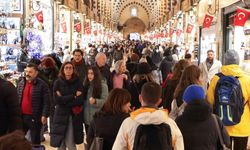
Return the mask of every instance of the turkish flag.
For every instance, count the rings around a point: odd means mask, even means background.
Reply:
[[[241,8],[238,7],[237,10],[237,12],[234,19],[234,26],[244,26],[246,21],[247,21],[250,14],[250,10],[248,10]]]
[[[67,26],[65,21],[61,23],[61,27],[63,32],[66,33],[67,31]]]
[[[176,34],[178,37],[181,35],[182,31],[181,29],[177,29]]]
[[[74,25],[76,32],[79,32],[77,33],[81,32],[81,22],[79,22]]]
[[[187,33],[191,33],[193,29],[194,25],[192,24],[188,24],[186,31]]]
[[[88,22],[85,24],[85,33],[88,35],[91,33],[90,26]]]
[[[35,13],[35,15],[37,19],[40,23],[43,23],[43,11],[38,11],[40,12]]]
[[[97,36],[98,32],[97,34],[97,30],[94,30],[93,32],[94,36]]]
[[[171,28],[169,30],[169,36],[172,36],[174,32],[174,30],[175,29]]]
[[[206,14],[203,22],[203,28],[209,28],[210,27],[214,17],[210,15]]]

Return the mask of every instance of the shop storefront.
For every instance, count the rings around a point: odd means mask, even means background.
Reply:
[[[28,52],[31,58],[35,58],[39,59],[44,55],[51,53],[53,49],[53,35],[54,37],[53,30],[53,0],[42,0],[38,2],[36,1],[30,0],[25,2],[26,3],[25,26],[23,32],[25,40],[24,39],[24,44],[28,46]]]
[[[235,49],[239,53],[240,57],[240,64],[245,71],[249,73],[250,73],[250,17],[243,26],[234,26],[234,20],[236,13],[237,7],[235,6],[239,6],[243,10],[245,6],[242,2],[238,2],[236,3],[231,5],[227,7],[222,9],[223,15],[223,46],[224,52],[227,50],[231,49]],[[250,13],[250,9],[246,10]],[[250,5],[250,2],[248,2],[248,5]]]
[[[23,26],[23,0],[18,0],[20,1],[0,1],[0,11],[1,9],[0,16],[0,75],[8,75],[12,74],[15,69],[16,71],[16,61],[17,55],[21,47],[21,44],[23,40],[23,36],[22,32]]]

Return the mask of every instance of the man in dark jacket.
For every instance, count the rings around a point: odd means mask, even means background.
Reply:
[[[22,78],[18,84],[17,90],[18,92],[18,96],[21,108],[23,122],[25,132],[30,131],[31,140],[32,144],[40,144],[40,133],[42,125],[42,124],[46,124],[48,115],[49,115],[49,89],[46,83],[40,79],[38,77],[38,67],[34,64],[28,64],[25,71],[25,78]]]
[[[86,77],[86,73],[87,67],[83,59],[83,51],[79,49],[75,49],[73,52],[73,59],[72,61],[76,68],[78,75],[80,79],[81,83],[83,83]]]
[[[96,66],[97,66],[101,73],[103,78],[105,78],[106,81],[108,86],[110,92],[112,86],[111,83],[111,74],[110,69],[106,63],[107,59],[106,55],[104,53],[100,52],[96,55],[95,59],[96,61]]]
[[[13,131],[17,129],[22,129],[22,121],[20,108],[18,102],[18,98],[16,88],[9,82],[1,78],[0,79],[0,121],[0,136],[4,135]]]
[[[28,53],[27,47],[24,45],[23,45],[20,53],[17,57],[17,68],[18,72],[23,72],[28,62],[29,62]]]
[[[172,51],[168,50],[166,51],[165,51],[163,55],[164,55],[165,58],[163,59],[160,65],[159,69],[161,70],[162,76],[163,81],[167,78],[168,74],[172,72],[172,68],[174,64],[174,61],[172,55],[171,56],[171,52]]]

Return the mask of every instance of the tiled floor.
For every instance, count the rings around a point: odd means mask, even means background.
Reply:
[[[42,143],[44,146],[45,144],[46,150],[57,150],[57,148],[55,148],[51,147],[49,143],[51,142],[49,142],[50,138],[48,134],[45,134],[45,138],[46,138],[45,142]],[[79,145],[77,145],[77,150],[84,150],[83,144]]]
[[[57,150],[57,149],[52,147],[49,145],[49,141],[50,139],[48,134],[45,134],[46,141],[41,144],[45,145],[46,149],[47,150]],[[77,150],[84,150],[83,144],[79,145],[77,145]],[[250,150],[250,139],[249,137],[248,144],[248,150]]]

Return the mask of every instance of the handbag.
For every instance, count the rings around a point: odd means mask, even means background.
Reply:
[[[221,134],[221,129],[220,131],[219,127],[216,115],[213,114],[212,116],[214,120],[216,127],[217,133],[218,133],[221,146],[222,147],[221,150],[229,150],[231,149],[227,147],[224,142]]]
[[[99,137],[95,137],[92,142],[89,150],[102,150],[103,148],[103,138]]]
[[[103,150],[103,145],[104,139],[101,137],[97,136],[96,127],[94,127],[95,131],[95,136],[93,140],[89,149],[90,150]]]
[[[169,117],[174,120],[183,113],[185,108],[187,104],[185,102],[179,107],[178,108],[176,99],[174,99],[171,104],[171,112],[169,113]]]

